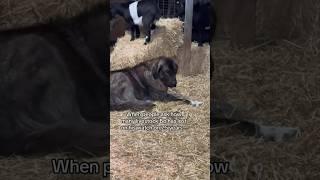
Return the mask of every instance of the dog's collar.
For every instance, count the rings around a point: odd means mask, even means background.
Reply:
[[[138,76],[134,71],[130,71],[130,73],[133,77],[138,83],[142,88],[146,89],[146,88],[140,80]]]

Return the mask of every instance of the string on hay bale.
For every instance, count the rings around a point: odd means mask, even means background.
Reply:
[[[51,0],[9,0],[7,1],[0,1],[0,30],[3,30],[15,28],[19,28],[31,26],[35,24],[46,23],[52,19],[58,17],[73,17],[79,14],[85,10],[94,6],[98,4],[106,3],[106,0],[75,0],[71,1]]]
[[[156,24],[157,27],[151,37],[151,43],[147,45],[144,45],[144,38],[140,38],[130,42],[130,36],[127,32],[124,37],[119,38],[110,56],[110,66],[112,71],[130,67],[132,67],[147,60],[162,56],[172,57],[176,57],[179,48],[183,43],[183,37],[182,26],[183,22],[176,18],[172,19],[163,19],[161,18]]]

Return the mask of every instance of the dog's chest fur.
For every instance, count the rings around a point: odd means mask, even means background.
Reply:
[[[137,99],[144,100],[148,100],[153,99],[153,100],[157,99],[161,99],[162,95],[168,91],[161,91],[157,89],[162,86],[159,84],[162,83],[160,80],[151,79],[151,73],[149,77],[147,74],[151,70],[146,65],[144,66],[139,66],[127,72],[129,73],[127,74],[131,81],[133,85],[134,89],[134,93]],[[157,87],[152,87],[155,86]]]
[[[131,82],[134,90],[135,97],[142,100],[150,97],[150,94],[148,84],[147,84],[144,76],[144,72],[148,70],[143,66],[141,66],[134,69],[129,70],[127,73],[127,75]]]

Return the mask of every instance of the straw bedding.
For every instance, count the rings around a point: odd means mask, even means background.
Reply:
[[[138,64],[147,60],[161,56],[165,56],[175,58],[179,66],[184,63],[182,58],[184,52],[182,47],[183,41],[182,22],[178,19],[160,19],[157,23],[157,28],[152,36],[152,40],[150,44],[146,45],[143,45],[144,41],[143,34],[140,39],[130,41],[131,36],[128,31],[123,37],[119,38],[116,44],[111,53],[110,58],[110,66],[112,71],[117,70],[123,69],[128,67],[132,67]],[[192,66],[190,71],[194,74],[204,73],[208,73],[210,64],[210,47],[208,44],[204,44],[203,47],[198,47],[198,43],[192,43],[191,50],[191,58],[193,62],[197,61],[197,66]]]
[[[196,100],[205,102],[200,108],[194,108],[189,105],[177,102],[172,102],[166,103],[156,102],[156,106],[151,112],[182,112],[190,114],[186,124],[183,124],[183,130],[173,131],[131,131],[120,129],[124,125],[122,120],[127,118],[126,115],[129,111],[117,112],[111,112],[111,152],[110,157],[111,161],[112,179],[153,179],[157,178],[166,179],[186,179],[190,178],[203,179],[209,179],[209,110],[210,104],[209,77],[210,49],[209,45],[199,48],[196,43],[192,43],[192,58],[194,62],[197,62],[193,72],[198,75],[188,77],[178,76],[178,86],[175,90],[184,95]],[[183,62],[181,58],[183,51],[181,48],[183,41],[182,22],[177,19],[161,19],[157,24],[158,28],[152,38],[151,43],[145,46],[143,38],[133,41],[129,41],[131,35],[127,34],[118,40],[111,55],[111,70],[116,70],[128,67],[132,67],[140,63],[159,56],[166,56],[176,58],[178,64]],[[166,119],[173,119],[175,117],[167,117]]]
[[[70,158],[75,159],[74,157],[67,154],[52,154],[44,156],[25,157],[17,156],[12,156],[8,158],[2,159],[0,156],[0,178],[4,180],[52,180],[79,180],[77,179],[86,180],[100,180],[106,178],[102,178],[102,174],[88,175],[75,175],[77,174],[71,175],[67,175],[59,174],[61,175],[56,175],[52,173],[51,159],[56,159],[60,158],[66,159]],[[102,163],[107,160],[104,158],[94,157],[92,158],[77,158],[76,161],[94,162],[98,162],[102,167]]]
[[[101,4],[107,2],[104,0],[70,0],[66,1],[58,0],[10,0],[6,1],[0,1],[0,29],[2,30],[6,29],[19,28],[41,23],[47,23],[50,19],[58,17],[72,17],[77,15],[83,11],[96,5]]]
[[[131,111],[111,112],[111,152],[110,157],[111,161],[112,179],[154,179],[158,178],[165,179],[209,179],[209,117],[210,97],[209,72],[209,45],[200,48],[194,42],[192,45],[192,60],[198,63],[194,72],[199,75],[187,77],[177,75],[178,86],[175,90],[184,95],[193,99],[205,102],[201,107],[195,108],[180,102],[156,102],[156,107],[152,109],[152,112],[182,112],[188,114],[188,118],[186,123],[181,125],[184,130],[170,131],[148,131],[142,130],[130,131],[121,129],[125,124],[121,121],[127,118],[127,113]],[[173,57],[178,60],[178,65],[183,52],[181,48],[183,36],[181,30],[182,23],[177,19],[161,19],[157,24],[158,28],[152,38],[152,42],[146,46],[143,44],[144,40],[143,38],[130,42],[130,35],[128,34],[119,39],[111,55],[111,70],[115,70],[130,67],[155,57],[163,55]],[[174,120],[174,117],[161,117],[168,120]]]
[[[176,111],[187,112],[189,118],[187,122],[184,126],[185,130],[169,132],[128,132],[117,129],[118,117],[126,112],[112,112],[111,149],[112,167],[114,171],[113,177],[126,177],[130,176],[134,179],[157,177],[162,177],[166,176],[169,178],[176,177],[177,179],[196,178],[207,179],[209,174],[209,94],[208,73],[192,77],[183,77],[179,76],[179,83],[178,92],[205,103],[199,108],[193,108],[187,105],[172,102],[168,103],[158,103],[154,111],[161,112],[172,112]],[[167,20],[161,19],[157,23],[157,29],[153,35],[151,43],[146,46],[143,45],[144,37],[130,43],[128,34],[119,39],[111,55],[111,69],[114,70],[130,66],[158,56],[163,56],[176,57],[182,44],[182,22],[177,19],[171,19]],[[77,15],[83,10],[103,1],[100,0],[90,1],[83,0],[73,1],[57,1],[27,0],[20,2],[11,0],[6,2],[0,1],[0,29],[18,28],[40,23],[45,23],[57,16],[71,17]],[[51,154],[40,157],[26,157],[16,156],[0,158],[0,177],[6,179],[79,179],[79,175],[52,175],[50,160],[52,158],[72,158],[67,154]],[[81,176],[81,179],[101,179],[101,175],[89,175],[87,176]],[[106,161],[103,157],[84,159],[90,161]],[[206,58],[209,51],[208,47],[206,47],[202,56]],[[192,51],[196,53],[198,49],[194,46]],[[203,60],[202,65],[210,62]]]
[[[166,103],[160,102],[156,102],[156,106],[151,112],[183,112],[189,115],[186,123],[182,124],[183,130],[171,131],[131,131],[120,129],[123,124],[121,120],[126,118],[128,111],[116,112],[111,112],[111,152],[110,156],[111,160],[112,179],[191,179],[209,179],[209,110],[210,106],[209,76],[208,74],[199,74],[199,75],[187,77],[178,76],[178,86],[176,90],[190,98],[204,102],[204,104],[198,108],[195,108],[180,102],[170,102]],[[172,116],[166,119],[174,119]]]
[[[253,50],[233,50],[229,48],[224,41],[215,43],[212,53],[215,63],[215,71],[213,81],[214,94],[215,98],[226,101],[238,107],[248,114],[241,115],[263,124],[298,127],[302,129],[302,136],[289,142],[276,143],[274,142],[264,142],[258,139],[245,137],[238,133],[228,131],[228,128],[213,128],[211,132],[211,158],[214,160],[222,160],[231,162],[232,172],[228,175],[216,175],[215,178],[222,179],[320,179],[319,169],[320,165],[320,136],[319,132],[320,128],[320,113],[319,54],[315,51],[299,46],[293,42],[281,41]]]
[[[144,41],[144,37],[141,33],[141,38],[137,39],[133,41],[130,41],[131,35],[127,32],[124,37],[119,38],[110,56],[110,64],[111,70],[117,70],[122,69],[128,67],[132,67],[135,65],[145,61],[146,60],[162,56],[172,57],[177,56],[178,48],[183,44],[182,22],[177,19],[160,19],[156,24],[157,27],[155,31],[151,36],[151,42],[147,45],[143,45]]]

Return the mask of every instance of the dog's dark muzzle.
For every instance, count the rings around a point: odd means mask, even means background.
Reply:
[[[177,85],[177,81],[174,81],[167,84],[167,86],[171,88],[174,87],[178,86]]]

